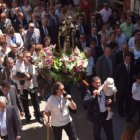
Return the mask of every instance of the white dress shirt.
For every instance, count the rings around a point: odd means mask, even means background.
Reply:
[[[7,134],[6,120],[6,110],[2,111],[0,111],[0,135],[2,136],[6,136]]]
[[[126,38],[124,34],[121,34],[121,36],[116,36],[116,42],[118,43],[119,47],[120,50],[122,46],[122,45],[126,43],[127,43],[127,42]]]
[[[88,58],[88,64],[86,68],[86,76],[91,76],[93,73],[94,64],[94,60],[92,56]]]
[[[46,104],[46,108],[45,110],[46,112],[50,112],[51,114],[51,125],[54,126],[63,126],[67,124],[72,121],[72,119],[69,113],[69,111],[68,107],[69,101],[63,97],[63,95],[59,97],[54,95],[51,95]]]
[[[132,91],[132,98],[137,101],[140,101],[140,84],[139,84],[135,82],[134,84],[133,82]]]
[[[105,100],[105,95],[103,91],[101,91],[100,94],[100,96],[98,96],[98,100],[100,111],[101,112],[105,112],[106,111]]]
[[[100,12],[100,13],[102,17],[103,22],[107,22],[109,18],[110,17],[112,12],[110,8],[109,7],[107,11],[104,7]]]
[[[23,72],[25,72],[31,74],[32,78],[32,86],[34,87],[38,87],[37,77],[38,73],[37,73],[35,65],[29,64],[30,65],[25,65],[24,63],[24,67],[21,68],[23,68],[22,71]],[[30,80],[25,80],[24,87],[24,89],[28,89],[31,85],[31,84]],[[11,76],[16,75],[17,71],[17,69],[15,65],[14,68],[13,68]],[[20,84],[18,79],[17,81],[18,89],[20,89]],[[12,78],[13,80],[13,77]]]
[[[135,40],[134,36],[130,38],[128,42],[129,49],[131,49],[133,46],[134,48]]]

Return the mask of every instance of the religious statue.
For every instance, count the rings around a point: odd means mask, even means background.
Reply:
[[[59,49],[62,49],[64,51],[72,51],[74,49],[75,43],[76,29],[73,23],[72,22],[72,17],[70,16],[68,16],[66,20],[66,22],[65,20],[61,26],[60,26],[58,35],[58,39]]]

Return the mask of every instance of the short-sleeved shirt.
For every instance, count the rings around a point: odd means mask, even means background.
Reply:
[[[51,125],[53,126],[57,126],[57,127],[66,125],[67,124],[72,121],[72,119],[69,113],[69,111],[68,107],[69,101],[63,97],[63,95],[59,97],[54,95],[51,95],[48,100],[46,104],[45,112],[46,110],[46,112],[50,112],[51,114]]]

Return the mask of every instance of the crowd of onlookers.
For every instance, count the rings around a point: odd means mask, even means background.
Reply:
[[[42,122],[42,117],[39,106],[38,91],[40,92],[42,98],[44,98],[46,92],[50,94],[51,80],[46,80],[41,74],[36,71],[36,68],[32,62],[31,59],[35,57],[39,57],[40,51],[42,48],[50,46],[52,44],[56,44],[56,51],[59,51],[58,41],[59,27],[64,24],[68,17],[72,18],[72,22],[76,31],[74,38],[75,40],[75,44],[80,50],[84,52],[88,60],[88,65],[86,69],[85,79],[88,83],[92,83],[92,77],[96,75],[100,77],[102,83],[109,77],[113,77],[117,90],[117,94],[118,112],[121,117],[126,117],[127,122],[132,122],[132,121],[138,109],[138,124],[140,124],[140,16],[133,14],[130,9],[124,12],[115,9],[111,9],[107,2],[103,6],[100,10],[91,11],[92,7],[88,0],[58,0],[38,1],[38,2],[27,0],[0,0],[0,82],[1,80],[0,96],[6,96],[9,105],[15,105],[17,115],[19,120],[18,108],[22,117],[25,113],[25,116],[27,123],[31,123],[31,117],[28,105],[28,94],[30,94],[32,103],[34,108],[34,114],[37,121]],[[9,96],[9,90],[12,95]]]

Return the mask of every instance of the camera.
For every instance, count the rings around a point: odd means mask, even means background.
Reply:
[[[67,98],[70,102],[72,100],[71,95],[69,95],[65,90],[63,93],[64,98],[65,97],[68,95],[71,97]]]

